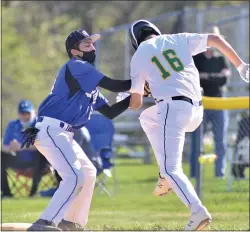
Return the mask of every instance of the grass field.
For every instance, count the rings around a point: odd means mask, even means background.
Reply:
[[[144,165],[141,160],[122,159],[118,159],[116,167],[117,186],[115,197],[109,197],[104,194],[98,195],[96,190],[93,199],[87,228],[94,230],[182,230],[188,221],[189,213],[187,209],[174,194],[160,198],[156,198],[151,194],[156,184],[158,171],[155,164],[149,165]],[[249,181],[243,181],[239,183],[234,183],[232,192],[227,192],[227,180],[213,178],[213,165],[207,164],[204,170],[203,202],[210,211],[213,217],[213,221],[207,230],[232,230],[236,231],[243,230],[249,230]],[[47,204],[50,199],[36,197],[31,199],[24,198],[18,199],[4,199],[2,202],[2,222],[32,222],[37,219]],[[188,165],[185,165],[184,170],[188,175]],[[112,180],[109,180],[109,186],[113,186]]]

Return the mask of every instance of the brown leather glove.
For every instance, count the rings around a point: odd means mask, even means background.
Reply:
[[[24,147],[29,148],[31,146],[33,146],[38,132],[39,132],[39,129],[38,129],[34,127],[30,127],[21,132],[22,136],[22,140],[21,149],[26,148]]]
[[[142,96],[147,97],[152,97],[152,94],[150,89],[149,84],[146,80],[145,82],[144,91],[144,95]]]

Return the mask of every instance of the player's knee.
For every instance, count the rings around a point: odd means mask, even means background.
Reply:
[[[79,170],[74,170],[74,172],[72,172],[72,174],[68,177],[68,181],[69,179],[71,183],[75,183],[76,186],[79,187],[83,186],[85,179],[84,173],[83,173],[81,169]]]
[[[93,165],[89,167],[86,172],[86,177],[89,182],[95,182],[96,180],[97,169],[95,169],[97,168]]]
[[[71,172],[73,173],[69,173],[66,175],[61,175],[62,180],[62,184],[63,182],[69,189],[73,188],[76,189],[78,187],[79,183],[79,179],[77,175],[76,174],[76,173]]]
[[[86,178],[83,172],[79,172],[77,176],[78,181],[78,185],[81,186],[83,186],[86,180]]]
[[[87,167],[81,169],[81,170],[78,174],[78,180],[79,184],[77,185],[81,185],[81,186],[85,184],[89,185],[93,183],[95,183],[96,179],[97,170],[94,165],[93,166],[92,164]]]
[[[165,169],[167,175],[170,176],[174,175],[178,175],[178,173],[183,172],[181,164],[166,164]]]

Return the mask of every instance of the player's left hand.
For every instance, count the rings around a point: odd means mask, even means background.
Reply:
[[[150,89],[149,84],[146,80],[145,82],[144,89],[144,95],[142,96],[147,97],[152,97],[152,94]]]
[[[249,83],[249,64],[242,63],[237,69],[241,77],[245,82]]]
[[[21,132],[21,133],[23,137],[22,136],[23,143],[22,141],[21,149],[26,148],[24,147],[29,148],[31,147],[29,146],[33,146],[36,138],[36,136],[39,131],[40,130],[34,127],[30,127],[28,128]]]

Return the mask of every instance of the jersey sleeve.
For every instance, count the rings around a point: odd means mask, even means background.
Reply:
[[[137,51],[134,55],[131,60],[130,67],[131,85],[130,93],[137,93],[143,95],[144,93],[144,88],[146,77],[146,75],[143,69],[143,57],[142,53],[138,50]]]
[[[102,94],[98,89],[98,95],[96,101],[96,103],[94,105],[94,110],[98,109],[99,108],[108,103],[108,101]]]
[[[193,56],[203,52],[207,50],[207,44],[208,34],[189,33],[183,33],[185,36],[186,37],[188,46],[190,51],[192,55]]]
[[[68,62],[68,66],[72,76],[77,79],[77,80],[81,87],[81,89],[88,93],[90,93],[94,90],[95,90],[97,86],[100,81],[105,75],[100,72],[93,66],[87,62],[79,60],[75,60],[75,61]]]
[[[5,131],[3,141],[3,145],[7,146],[7,145],[11,144],[10,143],[13,139],[13,122],[9,122]]]

